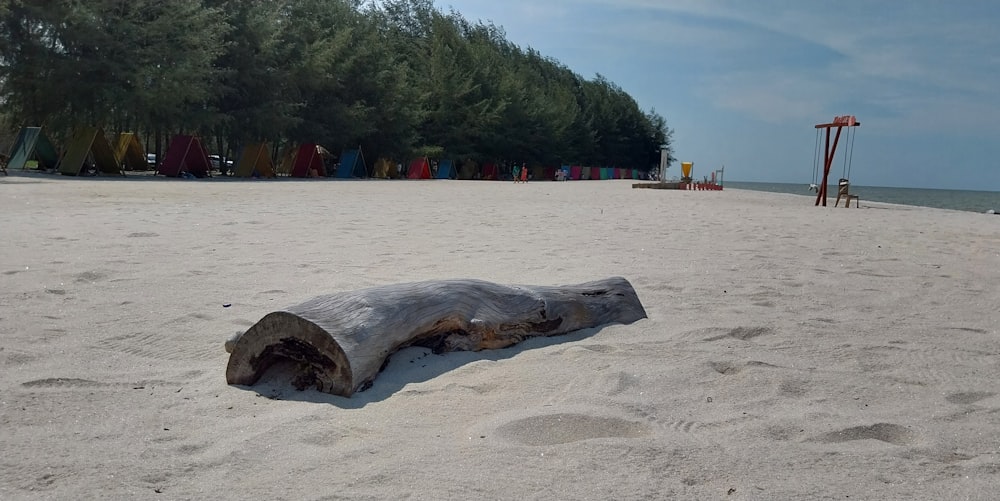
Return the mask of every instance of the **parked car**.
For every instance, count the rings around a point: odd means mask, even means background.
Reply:
[[[157,165],[157,157],[155,153],[148,153],[147,152],[146,157],[147,164],[150,169],[155,169]]]
[[[228,172],[233,171],[234,167],[234,162],[230,159],[226,159],[223,163],[222,157],[216,154],[212,154],[208,156],[213,169],[218,170],[224,175]]]

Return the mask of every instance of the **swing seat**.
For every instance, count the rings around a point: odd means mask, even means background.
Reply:
[[[845,201],[845,208],[849,208],[851,199],[856,200],[856,208],[860,207],[859,195],[849,193],[849,188],[850,184],[848,179],[842,178],[839,181],[838,195],[834,205],[837,207],[842,197]]]

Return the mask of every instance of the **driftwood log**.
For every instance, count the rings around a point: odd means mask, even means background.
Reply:
[[[408,346],[425,346],[438,353],[505,348],[533,336],[550,336],[613,323],[629,324],[647,316],[631,284],[625,278],[615,277],[587,283],[554,287],[542,286],[508,286],[477,280],[450,280],[391,285],[321,296],[283,310],[269,313],[249,329],[227,341],[226,348],[230,355],[226,375],[228,384],[254,385],[273,363],[284,359],[296,362],[295,386],[300,389],[314,387],[319,391],[347,397],[370,386],[393,353]]]

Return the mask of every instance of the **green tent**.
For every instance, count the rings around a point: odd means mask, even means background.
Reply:
[[[115,153],[107,139],[102,129],[95,127],[86,127],[77,130],[71,140],[63,157],[58,166],[59,172],[65,175],[80,175],[88,158],[92,157],[94,167],[101,173],[124,175]]]
[[[14,169],[18,168],[25,169],[29,160],[37,160],[39,169],[53,168],[57,165],[59,158],[56,150],[52,143],[44,133],[41,127],[24,127],[20,131],[10,152],[8,167]]]

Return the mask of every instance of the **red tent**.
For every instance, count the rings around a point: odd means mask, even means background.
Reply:
[[[408,179],[432,179],[429,161],[427,157],[422,157],[411,161],[408,168],[407,175]]]
[[[300,146],[296,154],[294,163],[291,172],[291,176],[300,178],[311,177],[314,170],[316,175],[322,177],[326,176],[325,166],[320,151],[321,147],[314,143],[305,143]]]
[[[591,167],[590,170],[591,170],[590,177],[591,180],[598,180],[602,179],[601,172],[601,168],[599,167]]]
[[[497,179],[497,169],[495,163],[487,163],[483,165],[482,172],[482,179],[487,180],[493,180]]]
[[[170,177],[178,177],[186,172],[200,178],[208,176],[211,166],[207,152],[197,137],[188,135],[177,135],[170,141],[164,160],[160,163],[157,173]]]

